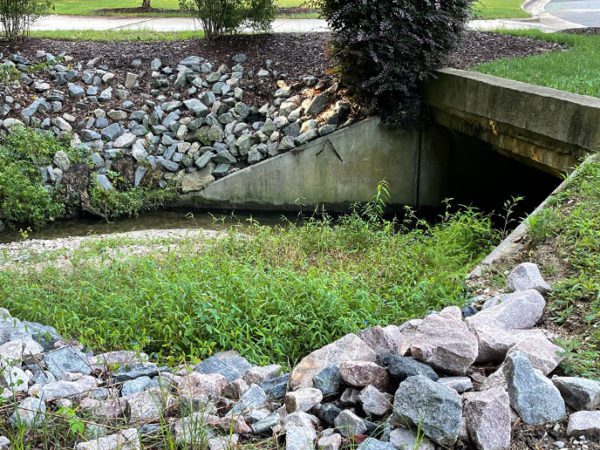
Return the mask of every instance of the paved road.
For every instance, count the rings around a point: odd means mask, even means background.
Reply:
[[[545,10],[552,15],[567,21],[588,27],[600,27],[600,0],[553,0],[548,4],[546,5]]]

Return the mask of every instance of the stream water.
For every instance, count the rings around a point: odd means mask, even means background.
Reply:
[[[149,230],[190,229],[222,230],[256,221],[263,225],[284,225],[289,222],[299,220],[298,216],[292,214],[270,213],[263,212],[253,213],[246,212],[226,213],[222,211],[215,212],[195,210],[175,209],[177,210],[165,210],[146,213],[136,218],[120,219],[110,223],[98,218],[87,217],[54,223],[42,229],[33,231],[9,231],[0,233],[0,243],[14,242],[23,239],[26,233],[27,239],[52,239],[68,237],[76,237]]]

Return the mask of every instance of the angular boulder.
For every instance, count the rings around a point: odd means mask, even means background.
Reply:
[[[589,439],[596,439],[600,440],[600,411],[580,411],[572,414],[569,418],[567,429],[567,435],[578,437],[582,435]]]
[[[479,325],[497,322],[502,327],[507,330],[515,330],[530,329],[534,327],[542,317],[546,303],[543,297],[538,291],[532,289],[513,293],[507,296],[504,301],[500,303],[483,310],[465,320],[471,330],[476,329]]]
[[[393,379],[400,382],[411,376],[422,375],[426,376],[434,381],[438,380],[438,375],[431,367],[410,357],[399,356],[395,355],[385,355],[377,360],[378,362],[387,369]]]
[[[460,309],[456,307],[448,307],[437,314],[433,314],[425,318],[419,327],[413,341],[411,352],[416,359],[423,361],[435,368],[451,374],[460,375],[465,374],[467,370],[476,360],[478,353],[478,344],[477,339],[462,320]]]
[[[469,437],[479,450],[509,450],[511,441],[511,419],[510,402],[508,394],[502,387],[496,387],[485,391],[468,393],[464,395],[463,400],[464,414]]]
[[[600,382],[588,379],[575,377],[560,377],[554,376],[552,380],[554,384],[558,389],[562,395],[566,403],[574,409],[578,411],[585,410],[593,410],[600,407]]]
[[[537,265],[533,263],[526,262],[518,265],[517,267],[512,270],[508,277],[507,283],[508,287],[511,291],[520,291],[532,289],[544,294],[550,291],[551,287],[543,278]]]
[[[545,337],[533,337],[533,338],[521,341],[514,346],[508,351],[508,355],[518,352],[522,352],[528,356],[534,368],[540,370],[545,375],[547,375],[556,369],[560,363],[564,358],[564,349],[554,344]]]
[[[558,389],[552,383],[541,371],[534,369],[527,355],[521,352],[517,351],[507,356],[504,363],[503,372],[506,379],[511,406],[526,424],[537,425],[560,420],[566,416],[565,404]]]
[[[404,428],[396,428],[389,434],[389,441],[396,449],[405,450],[435,450],[434,445],[426,438],[420,439],[416,432],[410,429]]]
[[[426,436],[441,445],[452,446],[457,440],[461,426],[462,412],[462,405],[461,398],[456,391],[439,384],[424,376],[420,375],[408,378],[400,384],[395,396],[393,411],[393,417],[396,421],[420,428]]]
[[[313,377],[324,368],[330,366],[336,366],[345,361],[376,361],[376,352],[371,349],[367,344],[354,334],[350,334],[306,356],[294,369],[290,378],[290,386],[292,390],[304,387],[313,387]]]
[[[367,361],[348,361],[340,363],[340,373],[342,380],[350,386],[359,387],[364,387],[372,385],[380,389],[385,390],[389,386],[390,380],[387,370],[373,362]]]

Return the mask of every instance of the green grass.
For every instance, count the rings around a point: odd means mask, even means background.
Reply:
[[[54,0],[54,14],[65,15],[77,15],[88,16],[97,15],[97,11],[101,9],[134,8],[141,6],[141,0]],[[152,7],[158,9],[173,10],[173,15],[182,15],[179,11],[179,0],[152,0]],[[302,6],[304,0],[278,0],[277,5],[281,7],[295,7]]]
[[[63,15],[82,15],[87,16],[98,15],[97,10],[104,9],[127,8],[133,8],[141,6],[141,0],[55,0],[55,9],[53,13]],[[521,0],[481,0],[474,5],[474,12],[477,19],[514,18],[524,18],[529,16],[520,8]],[[144,16],[169,15],[180,16],[186,14],[179,12],[179,4],[178,0],[152,0],[152,7],[159,9],[163,9],[172,10],[172,12],[159,14],[153,13],[140,15]],[[304,5],[304,0],[277,0],[277,5],[284,8],[295,7],[300,7]],[[319,16],[316,14],[302,14],[289,16],[296,18],[314,18]]]
[[[105,42],[170,42],[174,41],[198,39],[203,38],[204,35],[202,31],[169,32],[160,32],[142,29],[142,30],[67,30],[41,31],[35,31],[30,33],[30,37],[63,40],[88,41]]]
[[[550,319],[563,329],[570,339],[561,343],[569,350],[568,357],[562,366],[566,371],[600,379],[600,286],[600,163],[597,157],[595,162],[585,164],[575,178],[571,180],[566,190],[553,197],[550,206],[539,215],[530,220],[530,228],[529,235],[532,242],[531,250],[535,260],[548,275],[557,280],[549,299]]]
[[[292,364],[308,353],[348,333],[378,324],[400,323],[450,304],[462,305],[465,301],[464,276],[498,239],[487,218],[468,210],[431,227],[422,223],[416,230],[396,232],[391,222],[372,223],[353,215],[336,224],[320,220],[277,229],[255,226],[245,229],[251,239],[234,234],[198,248],[197,243],[187,242],[167,252],[157,251],[142,257],[132,257],[126,250],[115,256],[116,243],[97,242],[77,251],[72,260],[75,271],[66,273],[50,268],[37,271],[7,271],[0,273],[0,304],[19,318],[53,325],[64,335],[76,338],[98,351],[113,349],[138,349],[158,355],[168,362],[184,358],[203,358],[220,350],[236,349],[255,363],[275,362]]]
[[[530,16],[521,8],[522,0],[481,0],[474,3],[473,8],[475,19],[499,19],[522,18],[526,18]]]
[[[476,66],[473,70],[493,75],[579,94],[600,97],[600,36],[589,36],[561,33],[546,34],[533,30],[529,30],[509,33],[549,41],[569,44],[570,48],[566,51],[551,52],[541,55],[522,58],[502,59]]]

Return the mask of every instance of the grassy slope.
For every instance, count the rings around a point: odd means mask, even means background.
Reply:
[[[198,251],[193,242],[184,243],[172,252],[156,251],[144,257],[131,257],[126,246],[117,259],[108,257],[122,242],[97,243],[79,250],[72,261],[77,269],[71,274],[55,270],[0,272],[0,306],[8,308],[16,317],[55,325],[62,334],[75,336],[96,349],[138,348],[167,357],[204,357],[218,350],[236,349],[255,362],[293,363],[310,351],[331,342],[345,334],[377,324],[399,323],[449,304],[464,304],[463,277],[490,247],[497,237],[490,229],[489,221],[471,213],[451,217],[439,226],[402,233],[393,232],[389,223],[375,227],[355,217],[335,226],[320,222],[278,230],[258,227],[251,230],[253,239],[227,238]]]
[[[569,44],[571,48],[566,51],[554,52],[525,58],[505,59],[479,65],[475,70],[485,73],[511,79],[558,89],[579,94],[600,97],[600,35],[594,36],[588,36],[560,33],[547,34],[532,30],[510,33],[514,34]]]
[[[537,216],[529,219],[530,227],[526,251],[517,256],[517,261],[508,261],[497,267],[492,277],[502,285],[506,271],[512,269],[516,263],[529,260],[538,264],[545,276],[553,284],[553,290],[548,297],[548,314],[545,325],[564,337],[557,342],[567,349],[567,357],[561,366],[565,372],[600,379],[600,169],[600,161],[596,157],[596,161],[581,166],[579,174],[571,180],[566,190],[552,197],[548,207]]]

